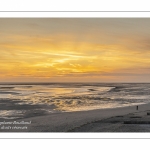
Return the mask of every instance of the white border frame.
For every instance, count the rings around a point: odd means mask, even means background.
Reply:
[[[0,11],[0,18],[146,18],[150,17],[150,11],[143,11],[139,12],[135,11],[130,12],[120,11],[114,11],[116,12],[110,11],[79,11],[81,12],[74,11],[70,12],[62,11],[57,12],[55,11],[40,11],[42,12],[34,11],[30,12],[20,11],[16,12],[18,11],[10,12],[12,11]]]
[[[47,11],[38,12],[38,11],[27,12],[19,11],[21,12],[1,11],[0,14],[0,18],[150,18],[150,13],[149,11],[135,12],[127,12],[121,11],[113,12],[109,11],[97,12],[91,11],[93,12],[87,11],[73,12],[59,11],[60,12],[49,11],[45,12]],[[0,139],[150,139],[150,133],[57,133],[51,132],[43,133],[37,132],[39,133],[31,133],[27,132],[23,133],[16,133],[12,132],[8,133],[4,132],[6,133],[0,133]]]

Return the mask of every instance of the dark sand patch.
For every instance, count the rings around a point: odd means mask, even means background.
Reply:
[[[0,99],[0,121],[7,120],[15,120],[12,118],[18,119],[22,119],[34,117],[39,116],[44,116],[49,114],[48,110],[50,110],[55,107],[53,106],[49,106],[42,104],[44,105],[40,104],[42,105],[34,104],[28,104],[24,103],[21,101],[16,99],[12,100],[8,99]]]
[[[84,124],[81,126],[75,128],[71,130],[68,130],[68,132],[150,132],[150,116],[147,116],[145,111],[141,112],[138,112],[129,114],[122,116],[117,116],[105,119],[92,122],[88,123],[89,124]],[[139,116],[136,115],[138,114]]]

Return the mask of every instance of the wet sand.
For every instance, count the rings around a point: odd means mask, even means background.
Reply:
[[[19,119],[11,120],[12,121],[16,121],[21,123],[22,121],[27,122],[31,122],[31,124],[19,124],[15,126],[21,127],[25,127],[26,126],[28,128],[12,129],[14,130],[6,129],[0,130],[2,132],[149,132],[150,130],[150,115],[146,114],[150,112],[150,104],[142,104],[144,105],[139,105],[138,111],[137,109],[136,111],[136,106],[122,107],[118,108],[106,109],[88,111],[72,112],[66,112],[62,113],[60,112],[47,114],[43,114],[42,112],[37,115],[30,117],[29,115],[23,119]],[[1,122],[4,121],[4,120],[1,120]],[[10,125],[10,126],[14,126],[15,125]]]
[[[148,111],[142,111],[126,114],[128,115],[121,115],[108,118],[91,122],[92,123],[84,124],[81,126],[75,128],[69,131],[72,132],[150,132],[150,114],[149,116],[150,110]]]

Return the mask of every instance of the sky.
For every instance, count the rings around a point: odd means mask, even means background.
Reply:
[[[0,82],[150,82],[150,18],[0,18]]]

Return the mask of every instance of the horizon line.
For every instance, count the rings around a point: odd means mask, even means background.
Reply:
[[[91,82],[86,82],[82,81],[84,82],[0,82],[0,84],[60,84],[58,83],[62,84],[60,83],[64,84],[62,83],[66,84],[64,83],[68,84],[71,83],[78,84],[82,83],[86,84],[90,84],[94,83],[101,84],[105,83],[110,84],[108,83],[113,84],[118,84],[116,83],[125,84],[150,84],[150,82],[95,82],[97,81],[93,82],[95,81]]]

